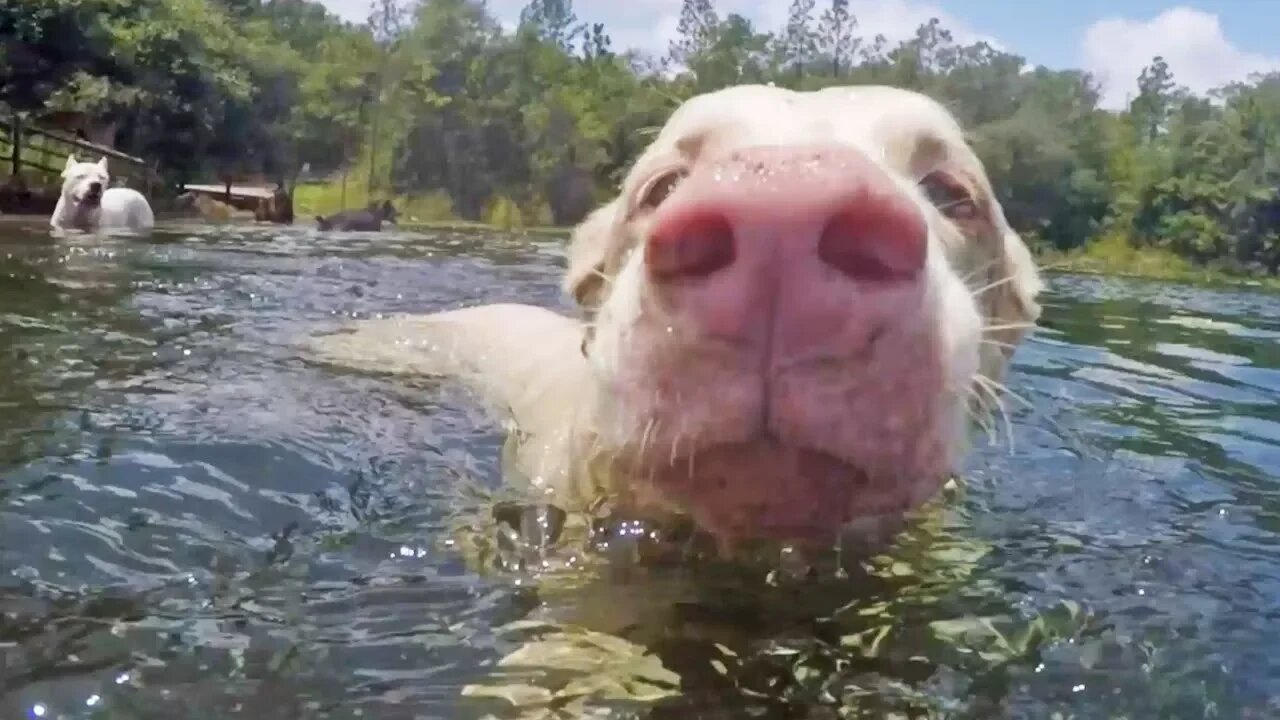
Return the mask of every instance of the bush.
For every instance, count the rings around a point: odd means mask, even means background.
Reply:
[[[523,229],[525,225],[523,215],[518,205],[508,197],[497,195],[490,201],[484,212],[484,222],[493,227],[504,230]]]
[[[553,225],[553,213],[549,204],[544,200],[539,199],[532,202],[524,214],[526,224],[535,227],[549,227]]]
[[[300,184],[294,188],[293,199],[295,214],[299,217],[309,218],[318,215],[329,215],[345,209],[368,207],[369,201],[369,194],[364,183],[349,177],[344,199],[341,180],[320,184]]]
[[[442,190],[436,190],[425,194],[406,196],[395,202],[397,209],[401,215],[401,222],[437,222],[452,221],[457,219],[453,202],[448,193]]]

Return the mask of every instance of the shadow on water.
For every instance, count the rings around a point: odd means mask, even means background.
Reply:
[[[1280,464],[1280,299],[1265,294],[1066,276],[1052,278],[1044,327],[1017,354],[1007,426],[973,453],[961,483],[910,526],[893,548],[852,568],[848,576],[789,577],[775,564],[636,563],[646,540],[588,533],[570,522],[561,546],[537,551],[508,546],[487,513],[499,485],[502,430],[448,387],[330,371],[304,362],[293,343],[299,336],[381,313],[422,312],[486,301],[519,301],[559,307],[560,243],[457,233],[316,234],[310,229],[168,225],[148,240],[50,238],[42,222],[0,221],[0,633],[0,718],[153,718],[690,717],[834,718],[839,717],[1273,717],[1280,702],[1280,497],[1274,477]]]

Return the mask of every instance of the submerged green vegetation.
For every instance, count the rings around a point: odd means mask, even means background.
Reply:
[[[960,44],[934,19],[901,44],[862,35],[846,0],[794,0],[786,26],[762,29],[740,15],[719,13],[711,0],[684,0],[677,38],[661,58],[613,46],[607,28],[575,13],[571,0],[531,0],[515,29],[505,29],[479,0],[374,0],[367,23],[346,23],[307,0],[1,0],[0,103],[39,122],[53,113],[79,113],[113,125],[118,148],[150,159],[173,182],[253,175],[298,183],[295,202],[301,218],[392,196],[400,202],[406,223],[470,222],[510,229],[570,225],[610,193],[652,132],[683,98],[732,84],[762,82],[806,90],[835,84],[882,83],[917,89],[943,101],[968,128],[1012,224],[1050,264],[1079,270],[1170,277],[1275,276],[1280,266],[1280,75],[1259,76],[1198,96],[1179,86],[1173,70],[1157,56],[1134,81],[1132,101],[1118,112],[1100,107],[1098,82],[1085,71],[1028,67],[1023,58],[982,44]]]

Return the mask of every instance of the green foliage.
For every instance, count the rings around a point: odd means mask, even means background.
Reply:
[[[1053,265],[1059,265],[1077,271],[1111,274],[1132,274],[1137,276],[1176,279],[1184,277],[1194,269],[1188,261],[1167,250],[1156,248],[1142,248],[1133,243],[1129,237],[1118,232],[1112,232],[1103,235],[1071,253],[1058,256],[1046,253],[1046,259]]]
[[[1096,264],[1173,262],[1274,275],[1280,267],[1280,74],[1255,77],[1199,98],[1178,86],[1173,70],[1158,56],[1133,80],[1134,100],[1118,113],[1100,108],[1098,83],[1085,72],[1026,67],[1022,58],[981,43],[962,45],[934,18],[897,46],[862,32],[847,0],[793,0],[784,26],[771,31],[717,8],[714,0],[682,0],[677,37],[661,59],[615,49],[604,26],[580,15],[571,0],[529,0],[514,31],[504,31],[480,0],[372,0],[367,24],[344,24],[312,0],[48,0],[40,3],[0,0],[0,104],[38,117],[52,111],[74,111],[117,124],[120,149],[154,159],[172,177],[266,175],[288,180],[307,169],[296,198],[304,213],[330,212],[390,196],[410,205],[424,222],[454,216],[511,226],[572,224],[613,192],[656,128],[685,97],[733,84],[763,81],[806,90],[841,84],[886,83],[922,91],[944,102],[969,130],[1011,224],[1041,251]]]
[[[452,200],[446,192],[436,190],[420,195],[412,195],[403,198],[399,205],[404,219],[400,222],[419,222],[423,223],[449,221],[458,217]]]
[[[497,196],[490,203],[485,213],[484,218],[485,223],[494,227],[505,230],[521,229],[524,223],[520,209],[515,202],[503,196]]]

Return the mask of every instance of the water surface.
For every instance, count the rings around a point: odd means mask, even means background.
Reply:
[[[483,535],[469,546],[455,525],[498,484],[502,429],[445,387],[325,368],[306,362],[295,342],[309,333],[387,312],[423,312],[486,301],[521,301],[559,307],[560,242],[457,233],[316,234],[311,229],[167,225],[149,239],[51,239],[43,222],[0,221],[0,718],[337,718],[554,717],[707,717],[832,718],[915,712],[917,717],[1138,718],[1275,717],[1280,711],[1280,411],[1280,300],[1265,293],[1070,276],[1051,277],[1043,328],[1015,355],[1009,416],[971,456],[960,488],[860,576],[771,583],[762,571],[709,567],[572,575],[495,567]]]

